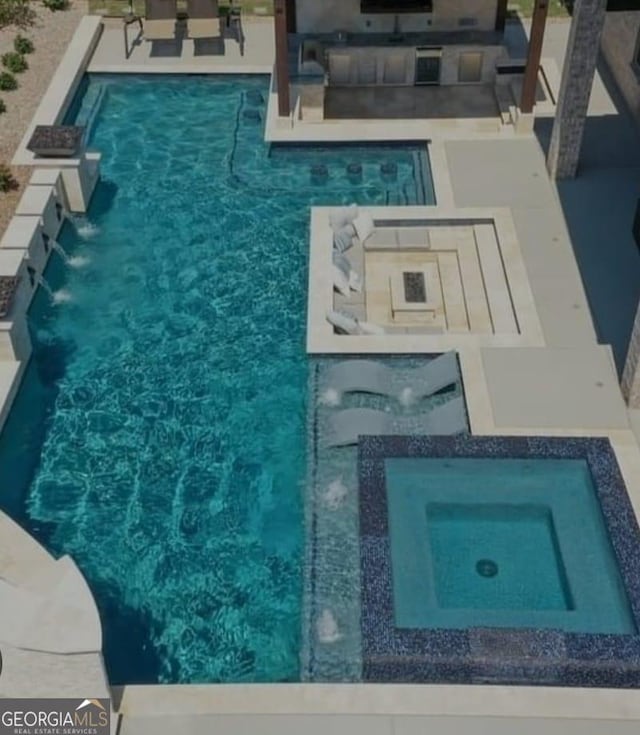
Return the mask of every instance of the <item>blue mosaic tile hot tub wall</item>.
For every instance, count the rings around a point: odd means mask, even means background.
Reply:
[[[395,624],[385,462],[389,458],[480,458],[575,459],[587,462],[636,629],[640,629],[640,530],[609,440],[600,438],[460,437],[364,437],[359,444],[359,487],[362,600],[363,676],[364,681],[391,682],[491,683],[579,686],[640,687],[640,636],[637,632],[630,634],[586,634],[553,629],[513,628],[398,628]]]

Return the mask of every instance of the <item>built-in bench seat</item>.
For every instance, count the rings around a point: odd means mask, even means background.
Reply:
[[[430,249],[429,228],[421,226],[414,227],[377,227],[373,233],[368,237],[364,244],[365,250],[384,250],[400,248],[409,250],[416,249]]]

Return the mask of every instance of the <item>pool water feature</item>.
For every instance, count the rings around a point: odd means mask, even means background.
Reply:
[[[339,410],[366,409],[391,412],[407,417],[418,414],[424,414],[448,401],[463,398],[461,377],[445,391],[405,405],[398,398],[355,392],[338,395],[338,404],[325,399],[330,386],[329,375],[332,367],[346,359],[344,355],[317,357],[310,372],[308,421],[309,425],[308,464],[305,505],[307,527],[302,649],[302,676],[305,681],[322,682],[362,681],[361,611],[358,476],[358,447],[326,447],[328,419]],[[411,378],[411,371],[423,366],[429,357],[422,355],[357,355],[359,359],[365,358],[381,362],[397,373],[398,385],[406,385]]]
[[[85,268],[68,268],[56,252],[45,275],[53,293],[64,290],[69,300],[55,305],[41,288],[29,314],[35,352],[0,442],[0,503],[55,554],[70,553],[88,578],[104,622],[106,666],[112,683],[155,682],[290,681],[299,679],[300,618],[303,533],[302,491],[305,478],[307,362],[304,345],[309,211],[310,205],[429,203],[433,200],[425,146],[267,147],[261,137],[269,81],[265,77],[119,76],[89,76],[66,121],[91,121],[90,145],[103,153],[102,177],[87,216],[65,226],[58,240],[68,256],[85,258]],[[380,165],[394,163],[395,176],[381,176]],[[350,164],[360,166],[361,176],[349,175]],[[326,176],[314,175],[316,165],[325,166]]]

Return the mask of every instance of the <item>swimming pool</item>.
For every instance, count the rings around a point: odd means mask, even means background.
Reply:
[[[103,152],[102,178],[87,216],[65,226],[59,242],[81,267],[71,268],[54,254],[45,276],[61,302],[54,306],[40,288],[29,315],[35,353],[0,442],[0,503],[55,553],[71,553],[89,581],[104,621],[106,662],[111,682],[289,681],[298,679],[303,531],[301,491],[305,476],[307,361],[304,345],[309,206],[313,204],[414,204],[434,201],[425,146],[382,147],[268,148],[261,139],[268,85],[265,77],[88,76],[67,120],[92,121],[91,146]],[[360,164],[360,175],[349,174],[349,163]]]

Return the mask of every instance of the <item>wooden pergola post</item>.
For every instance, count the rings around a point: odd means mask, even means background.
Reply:
[[[290,89],[288,59],[288,41],[287,4],[286,0],[274,0],[275,49],[275,67],[277,88],[278,104],[278,116],[287,118],[290,114]]]
[[[548,11],[549,0],[536,0],[534,7],[529,41],[527,61],[523,82],[520,109],[523,114],[530,114],[533,110],[535,101],[542,49],[546,22]]]

